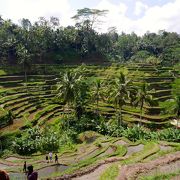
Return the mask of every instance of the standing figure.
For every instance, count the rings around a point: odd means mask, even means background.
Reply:
[[[37,180],[38,178],[38,173],[33,171],[33,166],[31,165],[27,167],[28,171],[27,179],[30,180]]]
[[[26,172],[26,162],[25,160],[23,167],[23,172],[27,173]]]
[[[58,157],[56,153],[55,156],[55,163],[58,163]]]
[[[48,156],[47,154],[46,157],[46,162],[49,163]]]
[[[50,162],[52,162],[52,152],[49,153]]]

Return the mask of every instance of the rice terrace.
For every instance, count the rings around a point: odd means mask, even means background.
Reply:
[[[84,8],[77,10],[75,15],[70,18],[76,23],[71,26],[62,26],[60,20],[56,17],[45,18],[41,17],[34,22],[22,17],[18,24],[0,15],[0,179],[21,180],[27,179],[32,180],[41,179],[64,180],[68,179],[79,180],[165,180],[180,180],[180,36],[179,32],[173,32],[162,30],[155,32],[147,32],[142,35],[134,33],[120,33],[116,27],[110,27],[107,32],[101,32],[96,28],[103,26],[101,20],[112,13],[108,10]]]

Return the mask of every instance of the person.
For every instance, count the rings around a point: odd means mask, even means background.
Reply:
[[[33,166],[31,165],[27,167],[28,171],[27,178],[29,180],[37,180],[38,178],[38,173],[33,171]]]
[[[49,163],[48,156],[47,154],[46,157],[46,162]]]
[[[23,172],[27,173],[26,172],[26,162],[25,160],[23,167]]]
[[[56,153],[55,156],[55,163],[58,163],[58,157]]]
[[[6,171],[2,170],[0,170],[0,180],[10,180],[10,179]]]
[[[52,152],[49,153],[50,162],[52,162]]]

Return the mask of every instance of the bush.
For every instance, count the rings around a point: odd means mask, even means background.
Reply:
[[[40,149],[42,152],[46,151],[44,152],[49,151],[57,151],[59,148],[59,138],[56,132],[49,131],[48,135],[45,135],[47,136],[41,138],[40,145]]]
[[[27,155],[37,152],[38,148],[38,144],[40,144],[36,142],[38,141],[34,141],[31,139],[26,139],[26,137],[21,137],[23,138],[16,139],[13,144],[13,145],[15,152],[17,152],[19,154],[23,155]]]
[[[160,130],[162,131],[158,132],[158,136],[159,140],[171,141],[175,142],[179,142],[180,140],[180,134],[178,129],[170,128],[166,128],[168,129]]]
[[[78,139],[81,143],[85,142],[89,143],[94,141],[98,138],[97,137],[101,136],[99,134],[93,131],[87,131],[78,135]]]
[[[122,136],[126,137],[127,138],[132,141],[135,141],[141,139],[139,138],[143,138],[144,133],[142,129],[140,127],[136,126],[132,127],[134,128],[129,128],[129,127],[123,131]]]

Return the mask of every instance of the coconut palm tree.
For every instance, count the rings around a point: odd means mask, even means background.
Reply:
[[[71,71],[67,71],[62,77],[61,81],[58,83],[57,88],[57,97],[61,99],[65,105],[66,103],[68,107],[69,110],[71,106],[75,104],[76,97],[78,93],[79,87],[80,82],[82,78],[83,77],[76,72]]]
[[[27,49],[26,49],[24,45],[21,44],[17,46],[17,53],[19,65],[20,64],[24,65],[23,66],[25,81],[27,84],[27,73],[28,69],[30,69],[32,61],[31,63],[31,55]]]
[[[150,95],[150,91],[148,91],[148,84],[144,82],[143,83],[139,89],[138,90],[136,95],[137,99],[136,98],[135,104],[140,106],[140,112],[141,110],[140,116],[140,120],[142,119],[143,107],[145,103],[149,103],[149,105],[152,101],[152,95]]]
[[[119,77],[114,80],[116,81],[114,81],[110,90],[110,97],[113,101],[116,109],[117,112],[118,110],[118,125],[119,127],[122,123],[122,109],[123,107],[126,103],[129,98],[130,91],[131,85],[131,80],[130,80],[121,72]]]
[[[173,116],[177,119],[173,121],[177,122],[176,123],[177,129],[178,127],[178,119],[180,115],[180,96],[175,96],[171,99],[169,99],[165,101],[160,103],[160,107],[163,108],[165,113],[175,115]]]
[[[100,99],[103,99],[104,98],[103,94],[101,90],[103,82],[99,79],[95,79],[97,80],[93,83],[93,85],[92,89],[91,94],[92,92],[91,97],[94,103],[95,101],[96,105],[96,111],[98,115],[99,113],[99,103]]]

